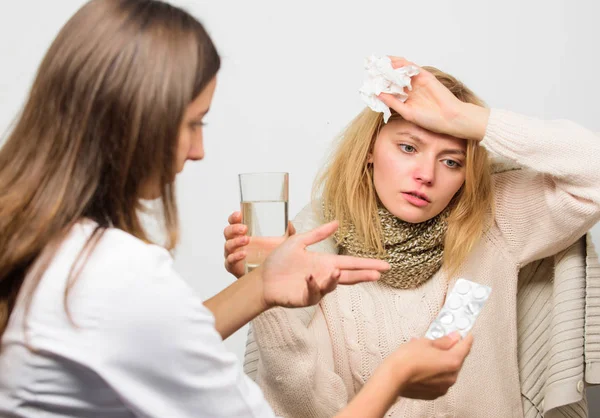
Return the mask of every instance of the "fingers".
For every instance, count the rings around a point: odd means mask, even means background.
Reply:
[[[308,232],[298,235],[298,236],[301,241],[305,246],[309,246],[324,240],[332,235],[337,229],[339,225],[337,221],[333,221],[326,224],[320,226]]]
[[[235,211],[230,215],[228,219],[228,223],[231,225],[233,224],[237,224],[242,223],[242,216],[240,211]]]
[[[460,336],[461,335],[456,332],[454,332],[449,335],[435,340],[433,340],[432,345],[438,349],[447,350],[451,348],[460,340]]]
[[[469,334],[462,340],[457,343],[454,347],[448,351],[453,354],[453,358],[450,361],[450,371],[458,372],[461,369],[464,362],[472,347],[473,342],[473,338],[471,334]]]
[[[308,295],[308,299],[307,304],[309,305],[313,305],[319,302],[322,296],[321,288],[313,276],[309,275],[306,279]]]
[[[337,287],[339,280],[341,276],[341,271],[337,269],[335,269],[329,277],[329,278],[322,283],[320,287],[321,287],[321,296],[323,296],[328,293],[332,292]]]
[[[292,222],[290,220],[288,223],[288,236],[291,236],[296,234],[296,230]]]
[[[227,255],[226,260],[226,264],[228,264],[232,265],[241,261],[245,259],[247,254],[245,251],[237,251],[237,252]]]
[[[406,105],[402,101],[395,96],[391,94],[387,93],[381,93],[377,96],[381,101],[389,107],[392,107]]]
[[[443,390],[446,390],[456,382],[458,376],[458,372],[450,372],[441,374],[429,379],[425,382],[426,385],[439,388]]]
[[[348,256],[330,255],[333,259],[335,266],[341,270],[376,270],[382,272],[389,270],[390,266],[386,261],[380,260]]]
[[[408,116],[410,109],[409,105],[402,101],[397,97],[391,94],[385,93],[379,93],[378,97],[385,105],[393,109],[403,117]]]
[[[399,68],[410,65],[418,66],[412,62],[409,61],[403,57],[391,56],[389,56],[392,66],[394,69]]]
[[[454,346],[452,350],[458,354],[463,360],[469,353],[472,347],[473,343],[473,338],[472,334],[468,334],[468,335]]]
[[[247,226],[240,223],[236,223],[226,227],[224,230],[224,236],[226,240],[230,240],[238,236],[243,235],[247,233]]]
[[[307,279],[307,282],[309,294],[309,303],[310,305],[318,303],[322,298],[325,295],[333,291],[337,286],[342,272],[338,269],[334,269],[329,276],[324,279],[317,282],[312,275]]]
[[[379,271],[373,270],[343,270],[340,275],[339,284],[346,285],[356,284],[357,283],[371,281],[375,281],[379,279],[381,275]]]
[[[227,257],[235,252],[240,248],[245,246],[248,245],[249,241],[249,237],[247,236],[238,236],[238,237],[231,239],[227,240],[224,247],[225,257]]]

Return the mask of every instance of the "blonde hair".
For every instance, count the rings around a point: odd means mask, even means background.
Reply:
[[[185,11],[156,0],[93,0],[82,7],[61,29],[42,62],[23,110],[0,153],[0,338],[4,331],[26,276],[32,277],[26,290],[34,290],[64,238],[75,224],[84,218],[93,220],[97,227],[74,264],[81,268],[80,259],[88,255],[108,227],[119,228],[145,241],[150,241],[139,216],[140,202],[144,188],[150,184],[159,186],[162,200],[162,223],[168,237],[167,249],[172,249],[178,241],[178,222],[173,180],[176,173],[175,163],[180,125],[187,107],[213,79],[220,66],[220,59],[210,38],[201,24]],[[68,291],[79,273],[73,267],[65,294],[65,310]],[[31,298],[30,293],[26,304],[28,311]]]
[[[358,238],[368,250],[383,254],[382,234],[379,217],[377,212],[378,202],[376,191],[374,187],[372,168],[367,162],[383,123],[383,115],[366,108],[343,131],[329,163],[317,179],[313,192],[313,202],[322,202],[323,208],[315,208],[319,214],[322,210],[327,219],[337,219],[340,223],[340,232],[344,234],[351,223],[354,225]],[[482,235],[492,207],[492,194],[490,164],[486,150],[474,141],[467,141],[465,182],[451,202],[452,206],[445,241],[443,268],[450,275],[455,274]],[[456,78],[433,67],[422,67],[431,73],[461,101],[482,106],[486,105],[475,94]],[[392,118],[402,118],[394,112]]]

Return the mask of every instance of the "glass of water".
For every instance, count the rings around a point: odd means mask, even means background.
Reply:
[[[249,173],[239,174],[242,220],[248,229],[249,243],[246,248],[246,259],[245,268],[247,274],[263,262],[270,252],[284,241],[287,235],[288,219],[288,173]]]

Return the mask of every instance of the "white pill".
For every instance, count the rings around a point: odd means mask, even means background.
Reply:
[[[460,297],[456,295],[451,295],[448,301],[448,306],[449,308],[454,310],[459,309],[462,305],[462,301]]]
[[[462,280],[456,284],[456,289],[458,293],[463,295],[467,294],[470,290],[471,287],[468,282]]]
[[[465,317],[461,317],[456,321],[456,325],[458,329],[463,330],[468,328],[470,324],[471,323],[469,319]]]
[[[473,294],[476,299],[482,299],[486,297],[487,296],[487,292],[485,288],[483,287],[478,287],[478,288],[474,290]]]
[[[444,325],[449,325],[454,321],[454,317],[451,313],[447,312],[442,315],[439,320]]]

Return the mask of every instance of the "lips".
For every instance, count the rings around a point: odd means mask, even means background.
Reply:
[[[430,201],[427,195],[421,192],[417,191],[408,191],[410,192],[405,192],[403,193],[408,194],[414,196],[423,200],[429,203],[430,203]]]
[[[430,202],[427,196],[422,193],[416,192],[417,191],[413,191],[411,192],[403,192],[402,194],[407,201],[411,204],[418,207],[423,207],[427,206]]]

